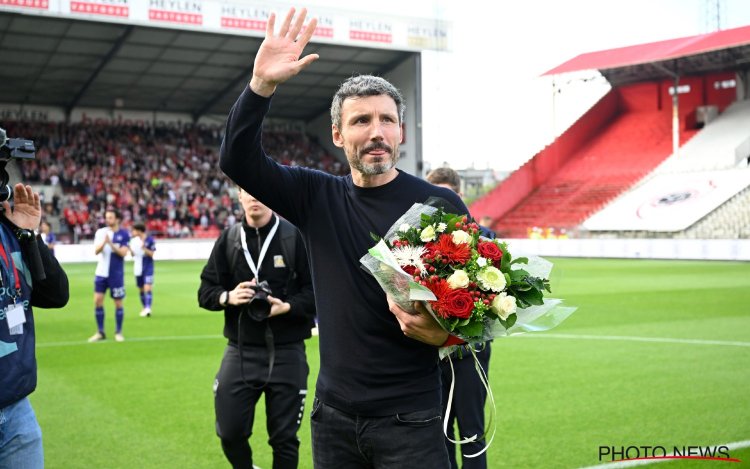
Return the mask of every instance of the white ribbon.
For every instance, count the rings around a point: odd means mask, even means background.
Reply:
[[[482,450],[473,454],[464,454],[463,457],[470,458],[476,457],[486,452],[494,439],[496,432],[496,420],[495,422],[496,413],[494,397],[486,374],[478,360],[473,346],[468,346],[472,355],[477,373],[483,386],[484,386],[491,403],[490,410],[490,425],[492,426],[491,435],[489,439]],[[451,370],[451,381],[446,412],[443,425],[445,438],[454,444],[461,445],[474,442],[480,437],[476,434],[459,440],[454,440],[449,437],[447,433],[448,424],[452,406],[454,392],[455,374],[451,356],[447,355]],[[483,436],[487,435],[486,431]]]
[[[276,221],[274,225],[271,229],[263,244],[259,254],[258,264],[256,265],[252,258],[248,249],[245,230],[241,228],[241,242],[245,258],[249,267],[254,275],[258,283],[260,282],[259,275],[258,277],[260,267],[270,245],[272,239],[276,232],[279,225],[279,219],[276,215]]]

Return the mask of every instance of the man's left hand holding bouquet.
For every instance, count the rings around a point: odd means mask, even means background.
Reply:
[[[408,312],[399,307],[389,295],[388,298],[389,309],[394,315],[399,323],[402,331],[406,336],[431,345],[440,346],[446,343],[449,336],[448,332],[441,326],[427,310],[422,302],[414,302],[414,306],[416,314]]]

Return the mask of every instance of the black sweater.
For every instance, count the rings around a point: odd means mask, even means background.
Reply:
[[[320,370],[316,387],[316,396],[327,404],[354,414],[373,416],[428,409],[440,405],[440,377],[438,365],[438,348],[406,337],[388,307],[385,294],[371,275],[360,266],[359,260],[375,243],[369,233],[383,236],[395,221],[416,202],[423,202],[431,196],[442,197],[467,214],[466,207],[455,193],[400,171],[394,181],[380,187],[362,188],[354,185],[351,176],[339,177],[306,168],[281,166],[266,156],[261,145],[262,121],[270,105],[270,99],[262,98],[246,88],[230,112],[221,151],[221,168],[230,178],[297,226],[303,234],[310,255],[320,332]]]
[[[291,307],[290,311],[263,321],[255,321],[246,314],[242,316],[241,323],[238,322],[241,307],[229,305],[224,309],[219,303],[221,292],[233,290],[240,282],[251,280],[255,277],[247,263],[242,250],[233,249],[234,267],[227,257],[227,246],[229,229],[224,230],[214,245],[211,255],[201,274],[201,283],[198,293],[199,305],[206,309],[216,311],[223,309],[225,315],[224,334],[230,344],[238,345],[239,331],[238,324],[241,324],[241,340],[243,344],[266,345],[264,336],[266,321],[270,324],[275,344],[286,344],[303,340],[310,337],[315,313],[312,282],[305,248],[301,236],[297,236],[296,241],[294,268],[296,275],[293,279],[287,266],[282,267],[277,257],[282,255],[281,242],[281,227],[279,227],[269,246],[259,271],[259,278],[268,282],[273,296],[289,303]],[[275,221],[275,214],[269,223],[258,229],[250,227],[243,218],[242,224],[246,234],[248,249],[254,262],[257,263],[261,246],[266,239]]]

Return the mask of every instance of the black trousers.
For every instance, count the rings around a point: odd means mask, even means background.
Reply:
[[[450,415],[446,415],[448,425],[447,436],[456,441],[453,428],[457,421],[460,438],[465,438],[476,434],[480,436],[484,433],[485,427],[484,410],[487,393],[481,382],[476,370],[474,361],[469,351],[462,351],[463,358],[459,359],[454,353],[451,357],[455,374],[455,381],[453,401]],[[456,446],[460,449],[462,456],[462,469],[487,469],[486,452],[479,456],[472,458],[467,458],[462,455],[478,453],[485,446],[485,440],[481,439],[474,442],[461,445],[456,445],[445,439],[452,469],[458,469],[456,453]],[[444,416],[447,409],[447,404],[452,376],[450,365],[445,357],[440,363],[442,374],[442,408]],[[489,340],[480,351],[476,352],[477,358],[485,373],[489,376],[489,362],[491,351]]]
[[[252,452],[248,440],[252,434],[256,405],[261,396],[265,394],[266,425],[269,438],[268,442],[273,451],[273,469],[297,469],[299,456],[299,442],[297,435],[301,422],[307,390],[307,379],[309,372],[303,341],[291,344],[276,345],[272,374],[268,381],[269,352],[265,346],[242,346],[242,360],[237,346],[227,345],[214,385],[216,428],[225,455],[234,468],[252,468]]]

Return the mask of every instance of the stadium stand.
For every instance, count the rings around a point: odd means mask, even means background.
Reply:
[[[723,169],[747,166],[750,153],[750,100],[734,102],[723,113],[705,125],[701,131],[681,148],[678,153],[672,155],[655,170],[655,174],[662,174],[686,171],[696,171],[718,169]]]
[[[750,172],[747,168],[750,155],[750,101],[738,101],[729,106],[722,114],[708,122],[698,134],[667,159],[639,184],[584,222],[582,228],[595,237],[621,237],[726,238],[735,239],[748,237],[750,210],[746,194],[750,179]]]
[[[218,150],[222,137],[222,128],[177,124],[160,126],[81,123],[74,124],[27,122],[2,122],[11,135],[23,135],[34,140],[37,148],[36,159],[21,166],[22,178],[43,190],[45,217],[63,242],[77,242],[82,239],[89,239],[102,224],[105,208],[114,207],[122,212],[124,227],[135,221],[144,221],[152,234],[161,237],[184,237],[215,238],[224,227],[234,222],[240,213],[240,207],[230,196],[234,189],[218,166]],[[264,146],[281,164],[308,166],[335,174],[342,174],[349,169],[309,137],[297,132],[264,132]]]
[[[535,166],[543,164],[533,160],[549,158],[549,154],[562,153],[560,165],[522,201],[505,214],[493,227],[502,237],[525,237],[529,226],[551,227],[573,229],[588,217],[649,173],[671,153],[671,119],[662,109],[640,105],[637,101],[647,101],[640,95],[653,93],[653,87],[636,86],[613,90],[580,121],[599,121],[604,123],[599,127],[592,125],[577,138],[577,144],[567,151],[559,141],[534,158],[528,165]],[[681,135],[686,141],[695,132],[687,131]]]

